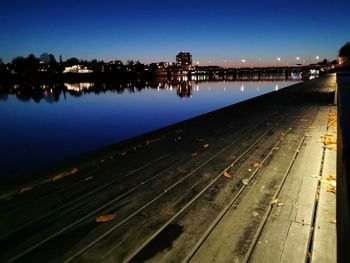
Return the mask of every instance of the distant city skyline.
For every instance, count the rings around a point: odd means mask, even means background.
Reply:
[[[301,63],[315,63],[324,59],[332,60],[337,58],[338,49],[350,39],[350,18],[348,14],[350,4],[349,0],[321,1],[310,0],[306,1],[298,0],[291,2],[253,0],[249,1],[178,1],[174,2],[158,1],[105,1],[81,0],[71,1],[63,0],[58,2],[38,0],[32,1],[7,1],[2,4],[0,12],[0,56],[5,62],[9,62],[16,56],[27,56],[32,53],[38,56],[44,52],[52,53],[57,59],[62,54],[63,60],[73,57],[80,59],[95,59],[107,61],[118,59],[123,61],[136,60],[146,64],[159,61],[174,62],[176,54],[182,51],[191,53],[193,57],[193,64],[229,66],[254,65],[281,65]]]

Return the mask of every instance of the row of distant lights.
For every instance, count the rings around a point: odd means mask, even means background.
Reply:
[[[279,63],[281,61],[281,57],[277,57],[276,59]],[[245,59],[241,59],[241,62],[244,63],[248,60]],[[296,58],[297,62],[298,60],[299,62],[300,58],[298,55]],[[319,60],[320,59],[319,56],[314,57],[317,59],[315,60]],[[196,64],[199,65],[199,61],[196,61]],[[261,60],[259,57],[258,61],[260,62]],[[228,62],[226,61],[228,60],[224,60],[224,63]],[[209,65],[211,62],[211,60],[209,60]]]

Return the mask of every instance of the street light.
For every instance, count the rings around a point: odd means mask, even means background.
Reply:
[[[296,60],[299,61],[300,57],[299,58],[297,55]]]
[[[243,62],[242,66],[243,68],[245,61],[246,63],[246,59],[241,59],[242,64]]]

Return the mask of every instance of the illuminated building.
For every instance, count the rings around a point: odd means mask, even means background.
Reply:
[[[177,66],[182,67],[180,68],[185,69],[187,70],[191,68],[192,64],[192,55],[188,52],[181,52],[177,54],[176,58],[176,62]]]

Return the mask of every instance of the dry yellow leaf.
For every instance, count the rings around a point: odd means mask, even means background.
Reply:
[[[96,222],[100,223],[107,222],[114,219],[116,217],[116,213],[112,214],[108,214],[100,216],[96,218]]]
[[[272,200],[271,205],[284,206],[284,203],[278,201],[277,197],[276,199]]]
[[[278,199],[274,199],[273,201],[272,199],[271,205],[276,205],[278,203]]]
[[[327,180],[336,180],[336,176],[337,175],[333,174],[329,176],[328,175]]]
[[[87,176],[84,180],[84,181],[88,181],[92,179],[94,177],[92,176],[88,177]]]
[[[209,146],[209,144],[204,144],[203,146],[204,148],[208,148]]]
[[[330,221],[330,223],[335,224],[336,224],[336,219],[334,219]]]
[[[250,168],[247,169],[249,170],[247,171],[252,172],[252,169]]]
[[[322,188],[327,190],[327,192],[331,192],[335,194],[336,194],[336,187],[331,185],[325,185],[327,186],[323,186]]]
[[[190,155],[193,157],[194,157],[198,155],[198,154],[199,153],[195,152]]]
[[[260,163],[254,163],[251,165],[255,168],[261,168],[262,166],[262,164]]]
[[[223,176],[229,179],[233,179],[233,176],[226,171],[225,171],[223,175],[225,175]]]
[[[22,188],[19,192],[19,194],[21,194],[28,191],[32,190],[32,187],[26,187]]]

